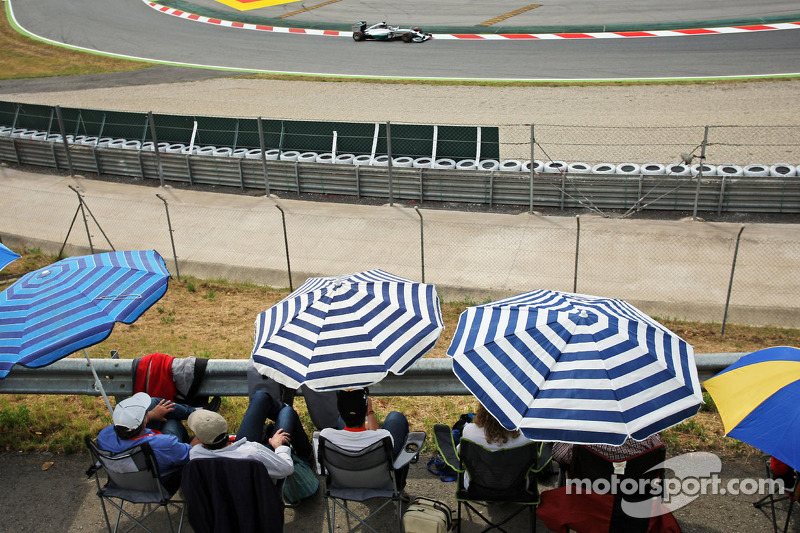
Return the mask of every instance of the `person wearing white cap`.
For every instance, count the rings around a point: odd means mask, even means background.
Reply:
[[[147,441],[154,452],[161,480],[165,487],[171,491],[179,486],[181,469],[188,462],[190,447],[198,442],[187,443],[181,442],[175,435],[159,432],[148,427],[148,423],[165,421],[168,414],[175,410],[175,404],[167,400],[152,399],[147,393],[140,392],[118,403],[115,408],[112,416],[113,424],[100,431],[97,438],[97,444],[101,449],[112,452],[120,452]]]

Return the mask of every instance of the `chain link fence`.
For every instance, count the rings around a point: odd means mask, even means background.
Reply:
[[[308,276],[328,276],[380,267],[400,276],[436,284],[443,299],[481,302],[540,288],[622,298],[653,315],[705,321],[800,327],[800,237],[790,226],[748,225],[610,219],[596,216],[564,217],[458,213],[449,211],[288,201],[273,198],[217,194],[211,203],[193,191],[136,187],[123,198],[113,185],[91,182],[91,194],[59,184],[36,188],[4,183],[0,219],[6,244],[43,248],[45,252],[73,255],[115,249],[158,249],[174,275],[221,278],[282,287],[298,287]]]

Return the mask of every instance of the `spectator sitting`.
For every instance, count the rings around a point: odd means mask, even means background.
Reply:
[[[409,425],[406,416],[399,412],[393,411],[386,416],[382,428],[380,428],[373,407],[372,401],[367,389],[360,388],[356,389],[337,391],[337,406],[341,420],[340,429],[324,428],[319,434],[336,446],[349,451],[359,451],[389,436],[393,444],[393,457],[396,458],[402,450],[406,438],[409,432]],[[409,466],[407,465],[398,472],[398,481],[400,490],[404,487]]]
[[[313,451],[297,414],[291,407],[280,403],[264,391],[257,391],[253,395],[240,425],[235,441],[231,443],[228,434],[228,425],[225,419],[217,413],[203,410],[194,412],[188,419],[188,425],[201,445],[193,448],[190,455],[190,459],[222,457],[255,459],[260,461],[266,466],[270,476],[275,483],[294,473],[291,444],[300,459],[307,460]],[[274,428],[265,437],[264,429],[267,418],[275,421]]]
[[[169,492],[175,492],[180,484],[180,473],[183,466],[188,462],[191,445],[188,441],[188,435],[179,418],[196,409],[165,400],[151,397],[145,393],[138,393],[116,404],[112,417],[113,424],[100,431],[97,438],[98,447],[109,452],[121,452],[144,442],[148,442],[154,453],[161,481]],[[153,426],[161,427],[165,432],[152,428]]]
[[[472,422],[465,424],[462,430],[461,438],[465,438],[485,448],[492,450],[497,450],[505,448],[512,448],[528,444],[530,440],[523,436],[519,430],[514,430],[510,431],[506,429],[479,403]],[[465,472],[464,479],[464,488],[469,487],[469,475]]]

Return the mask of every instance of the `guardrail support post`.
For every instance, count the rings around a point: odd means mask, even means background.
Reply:
[[[529,190],[529,214],[533,214],[533,207],[534,185],[534,148],[535,144],[534,129],[534,125],[535,124],[531,123],[530,138],[530,174],[529,181],[530,179]]]
[[[698,168],[698,175],[696,176],[697,182],[694,201],[693,212],[693,220],[697,221],[697,215],[701,183],[703,175],[703,171],[706,155],[706,149],[708,137],[709,126],[705,126],[704,133],[704,138],[701,147],[700,164]]]
[[[391,122],[387,121],[386,126],[386,130],[388,165],[388,175],[389,205],[393,207],[393,187],[392,164],[392,157],[391,140],[390,123]]]

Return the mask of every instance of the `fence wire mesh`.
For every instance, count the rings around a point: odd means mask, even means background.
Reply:
[[[83,211],[77,195],[61,183],[35,188],[4,181],[0,212],[3,237],[15,236],[55,254],[66,241],[66,255],[89,253],[90,238],[95,252],[111,249],[105,238],[117,249],[156,249],[165,259],[171,272],[176,273],[165,206],[156,194],[167,200],[180,273],[205,278],[223,278],[281,287],[289,287],[289,264],[295,289],[309,276],[331,276],[379,267],[400,276],[436,284],[444,298],[482,301],[540,288],[585,293],[628,300],[649,314],[721,323],[725,317],[729,283],[731,291],[727,318],[730,322],[800,327],[800,238],[791,228],[769,225],[704,224],[687,221],[639,221],[593,217],[541,217],[533,215],[469,214],[386,206],[380,207],[316,203],[234,195],[214,195],[213,203],[188,190],[139,188],[122,197],[108,184],[90,182],[91,192],[83,191]],[[283,218],[277,204],[284,210],[289,257],[287,262]]]

